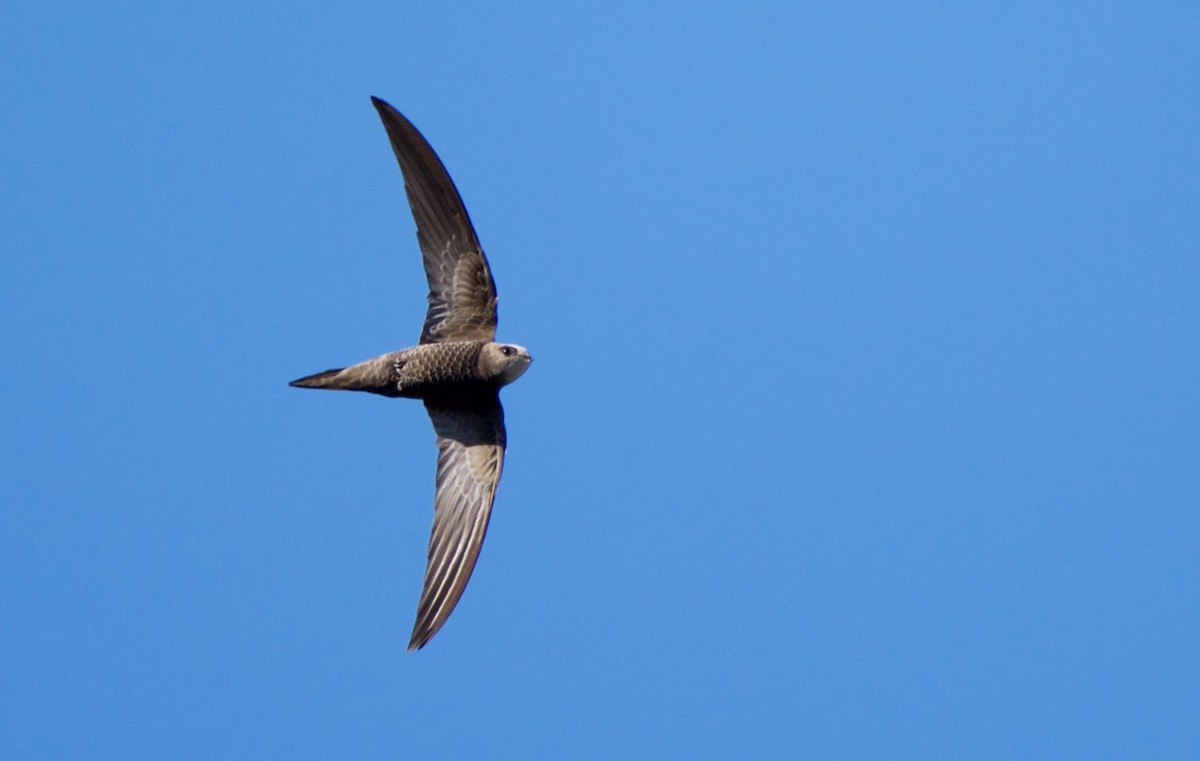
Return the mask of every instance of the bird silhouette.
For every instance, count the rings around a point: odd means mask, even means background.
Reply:
[[[474,569],[488,525],[505,454],[506,432],[498,390],[524,374],[533,359],[522,345],[495,342],[497,296],[490,268],[461,199],[447,171],[427,141],[403,115],[385,101],[372,97],[400,166],[429,285],[428,307],[418,344],[346,367],[314,374],[290,382],[294,387],[364,391],[386,396],[422,399],[436,431],[438,451],[433,521],[424,582],[408,650],[420,649],[439,631],[455,607]]]

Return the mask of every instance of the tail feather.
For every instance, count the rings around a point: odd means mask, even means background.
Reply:
[[[350,390],[363,391],[390,396],[398,396],[392,355],[385,355],[348,367],[329,370],[292,381],[289,386],[337,390]]]
[[[289,386],[294,387],[317,388],[340,390],[352,390],[357,386],[348,385],[345,378],[338,379],[345,368],[336,368],[297,379],[290,382]]]

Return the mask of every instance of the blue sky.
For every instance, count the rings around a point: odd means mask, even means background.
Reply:
[[[16,3],[0,10],[0,342],[6,371],[0,375],[0,756],[7,758],[1194,758],[1200,755],[1200,139],[1200,9],[1193,3],[820,4],[665,3],[445,4]],[[499,337],[528,346],[538,361],[505,395],[510,445],[492,526],[476,573],[454,617],[423,652],[406,654],[431,518],[434,436],[421,404],[362,395],[297,392],[287,380],[413,344],[423,319],[425,283],[400,176],[368,95],[389,99],[424,131],[458,182],[501,291]]]

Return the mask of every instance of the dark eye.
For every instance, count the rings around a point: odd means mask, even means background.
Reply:
[[[516,351],[513,347],[509,346],[502,346],[501,351],[504,356],[510,356],[515,355]]]

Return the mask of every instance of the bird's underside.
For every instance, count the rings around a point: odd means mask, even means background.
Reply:
[[[485,535],[504,459],[506,435],[498,389],[520,376],[532,360],[528,352],[517,344],[495,344],[496,294],[491,272],[456,188],[434,151],[410,122],[384,101],[372,97],[400,165],[429,284],[428,309],[418,345],[346,367],[315,374],[290,382],[299,387],[365,391],[386,396],[417,398],[423,400],[437,436],[438,451],[434,513],[425,577],[409,648],[420,649],[440,629],[456,605],[472,573]]]
[[[290,385],[299,387],[365,391],[391,397],[423,398],[457,392],[468,393],[474,390],[484,390],[496,384],[493,380],[482,377],[479,369],[481,352],[486,345],[480,342],[448,342],[431,344],[422,344],[399,351],[383,355],[349,367],[329,370],[293,381]]]

